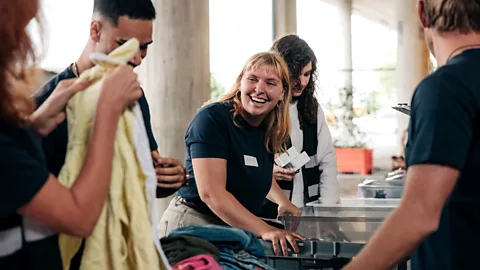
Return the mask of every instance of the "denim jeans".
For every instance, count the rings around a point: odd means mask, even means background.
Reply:
[[[220,252],[220,264],[223,269],[238,270],[246,269],[247,270],[255,270],[259,269],[270,270],[275,270],[269,266],[262,260],[244,251],[234,253],[230,251],[228,252]]]

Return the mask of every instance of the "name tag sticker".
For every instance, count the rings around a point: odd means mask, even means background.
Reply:
[[[244,155],[244,159],[245,163],[246,166],[257,167],[258,167],[258,163],[256,158],[252,156]]]
[[[316,185],[309,186],[308,189],[308,194],[310,197],[315,196],[317,196],[319,193],[319,184],[314,184]]]

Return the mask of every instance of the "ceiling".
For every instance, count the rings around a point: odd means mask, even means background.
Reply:
[[[393,29],[396,29],[396,13],[395,15],[396,7],[396,2],[399,0],[353,0],[353,14],[359,15],[366,18],[377,22],[387,26]],[[344,0],[322,0],[329,3],[332,5],[339,5],[339,2]]]

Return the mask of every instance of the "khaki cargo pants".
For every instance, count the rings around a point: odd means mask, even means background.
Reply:
[[[190,207],[185,203],[184,199],[179,196],[176,196],[171,200],[169,205],[162,217],[158,226],[158,232],[160,238],[165,237],[172,231],[178,228],[194,225],[226,225],[221,220],[215,217],[208,216],[201,213]]]

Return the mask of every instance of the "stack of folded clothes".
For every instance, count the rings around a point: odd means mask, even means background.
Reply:
[[[226,226],[208,225],[202,226],[191,226],[177,229],[171,232],[169,236],[161,239],[162,247],[171,265],[176,269],[217,269],[238,270],[242,269],[253,270],[261,269],[272,270],[270,266],[266,265],[264,260],[265,254],[264,248],[260,241],[256,236],[249,232],[238,228],[233,228]],[[176,268],[175,265],[184,260],[199,255],[208,256],[221,266],[221,268],[212,268],[217,266],[211,266],[211,268],[180,268]]]

